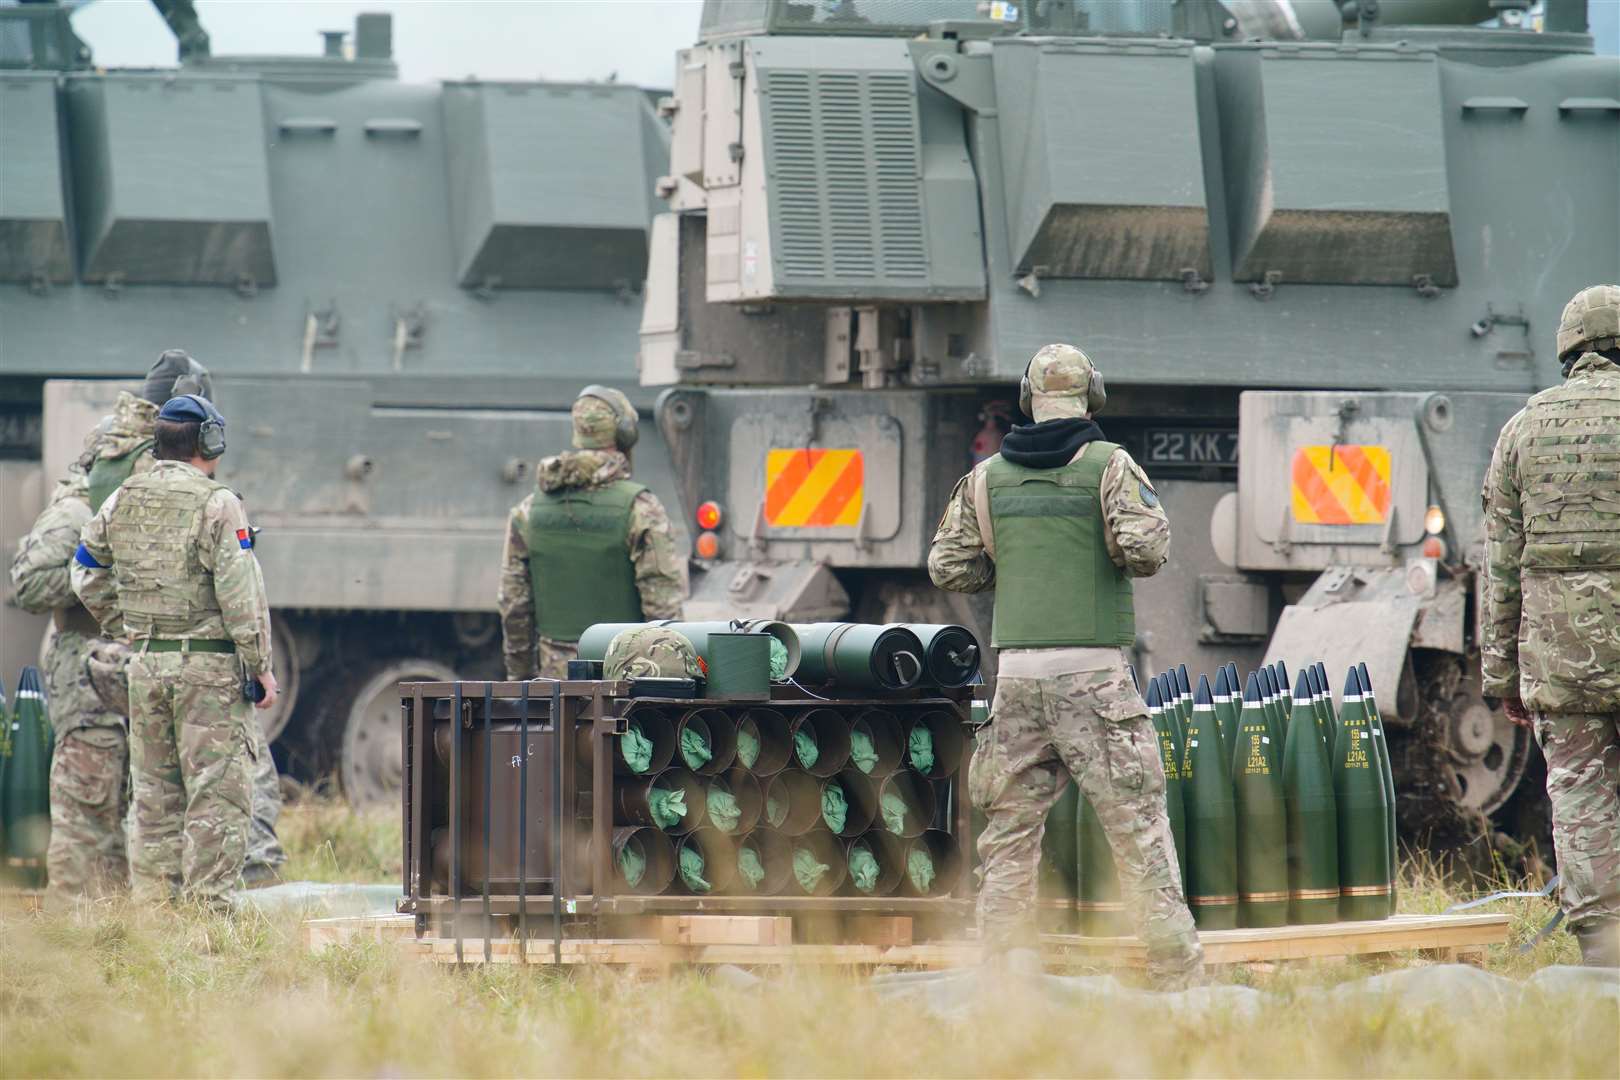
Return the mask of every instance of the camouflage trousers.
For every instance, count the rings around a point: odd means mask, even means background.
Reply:
[[[1202,978],[1202,951],[1183,892],[1165,802],[1165,783],[1157,736],[1124,667],[1123,655],[1119,649],[1004,650],[988,730],[981,733],[970,768],[969,795],[988,820],[977,844],[985,875],[977,902],[981,938],[992,952],[1034,943],[1037,874],[1045,819],[1073,776],[1097,812],[1118,866],[1122,895],[1147,950],[1150,976],[1164,989],[1181,988]]]
[[[255,744],[251,818],[245,862],[245,871],[251,878],[261,881],[275,876],[287,858],[276,831],[282,804],[279,775],[268,743],[256,716],[252,716],[249,726]]]
[[[128,737],[125,718],[107,708],[91,682],[85,661],[96,640],[67,629],[54,635],[45,657],[47,691],[55,740],[50,777],[51,833],[47,854],[49,888],[53,901],[81,895],[97,896],[123,891],[129,884],[125,823],[130,794],[128,778]]]
[[[251,825],[253,778],[261,743],[251,705],[242,698],[238,662],[234,654],[137,653],[130,662],[131,744],[137,841],[133,860],[135,885],[140,892],[160,898],[178,896],[216,906],[240,883]]]
[[[538,648],[540,677],[561,679],[566,678],[568,661],[578,658],[578,643],[558,641],[541,637]]]
[[[1572,929],[1589,922],[1620,921],[1620,766],[1620,711],[1603,714],[1536,713],[1535,734],[1547,761],[1547,794],[1551,804],[1562,904]]]

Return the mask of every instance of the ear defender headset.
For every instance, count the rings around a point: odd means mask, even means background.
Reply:
[[[208,399],[197,394],[184,394],[171,399],[163,407],[159,414],[159,419],[183,422],[198,421],[199,425],[197,446],[199,455],[205,460],[218,459],[226,451],[225,418]]]
[[[639,439],[639,426],[637,417],[632,409],[627,411],[625,400],[621,394],[598,384],[593,384],[586,387],[580,392],[579,397],[591,397],[606,403],[615,415],[615,444],[620,451],[629,451]]]
[[[1092,363],[1085,396],[1087,414],[1094,414],[1101,411],[1106,404],[1107,396],[1104,380],[1100,370]],[[1033,399],[1034,391],[1030,378],[1030,374],[1034,361],[1033,357],[1028,364],[1020,382],[1019,401],[1019,408],[1025,416],[1033,419]]]

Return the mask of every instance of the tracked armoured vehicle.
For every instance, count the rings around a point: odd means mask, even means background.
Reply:
[[[211,368],[231,438],[220,476],[241,491],[261,535],[258,549],[274,607],[278,669],[286,703],[268,716],[279,758],[307,778],[338,770],[351,799],[386,797],[399,785],[398,681],[500,673],[494,596],[505,514],[533,485],[533,460],[568,445],[568,406],[582,384],[618,382],[646,409],[653,394],[636,388],[633,367],[655,178],[666,168],[668,134],[646,91],[629,85],[470,81],[415,86],[398,80],[388,15],[360,15],[352,40],[328,33],[325,55],[286,57],[212,56],[188,3],[164,3],[184,61],[166,70],[99,70],[56,4],[0,7],[0,425],[7,546],[28,524],[125,379],[137,378],[165,347],[184,346]],[[637,450],[637,474],[674,504],[666,454],[652,431]],[[34,653],[42,627],[6,609],[7,652]]]
[[[1051,340],[1081,343],[1106,374],[1110,397],[1100,422],[1153,476],[1176,529],[1170,566],[1138,588],[1137,670],[1326,659],[1330,671],[1365,658],[1382,693],[1407,835],[1444,841],[1479,837],[1488,814],[1511,836],[1539,832],[1538,756],[1529,738],[1479,697],[1476,648],[1482,529],[1478,490],[1498,428],[1532,392],[1559,379],[1552,338],[1562,304],[1582,286],[1620,277],[1620,64],[1594,55],[1582,1],[1551,0],[1534,20],[1518,4],[1471,0],[931,3],[902,0],[707,2],[699,43],[678,56],[669,172],[659,182],[668,209],[654,220],[640,364],[643,384],[667,387],[657,410],[701,556],[688,616],[987,623],[987,602],[932,590],[923,565],[936,522],[956,478],[997,447],[1016,410],[1016,383],[1033,352]]]

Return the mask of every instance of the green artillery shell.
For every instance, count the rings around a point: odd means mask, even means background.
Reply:
[[[1228,758],[1233,754],[1236,742],[1239,717],[1239,703],[1235,696],[1240,693],[1240,688],[1232,684],[1227,668],[1223,667],[1218,670],[1213,689],[1213,701],[1220,737]]]
[[[1391,753],[1371,684],[1366,664],[1358,664],[1358,675],[1363,697],[1363,703],[1368,713],[1373,744],[1378,751],[1383,772],[1384,786],[1388,807],[1391,890],[1389,908],[1390,914],[1394,914],[1397,906],[1397,893],[1399,874],[1399,857],[1397,837],[1396,793],[1393,777]]]
[[[1184,738],[1192,718],[1193,693],[1186,666],[1180,664],[1172,675],[1174,688],[1176,689],[1181,730]]]
[[[38,670],[31,666],[22,670],[10,719],[10,753],[0,763],[4,776],[0,786],[5,795],[0,815],[5,842],[3,869],[11,883],[26,888],[39,888],[45,884],[45,864],[50,832],[49,779],[53,740]]]
[[[1352,921],[1384,918],[1389,914],[1390,874],[1388,807],[1376,750],[1370,744],[1370,728],[1360,695],[1358,673],[1352,668],[1345,686],[1335,750],[1334,783],[1338,828],[1340,875],[1340,919]]]
[[[1166,806],[1175,844],[1180,880],[1185,891],[1188,869],[1183,785],[1180,771],[1183,749],[1172,719],[1166,716],[1155,684],[1150,682],[1147,703],[1149,714],[1159,738],[1161,758],[1166,780]]]
[[[1229,759],[1219,735],[1207,677],[1200,680],[1186,742],[1182,768],[1188,854],[1187,898],[1198,927],[1205,930],[1235,928],[1237,924],[1237,898],[1236,816]]]
[[[1047,817],[1041,843],[1041,856],[1037,879],[1038,924],[1044,933],[1076,933],[1076,902],[1078,898],[1078,840],[1077,833],[1080,795],[1078,785],[1070,781]]]
[[[1233,764],[1233,780],[1237,821],[1237,857],[1240,925],[1247,927],[1267,927],[1285,925],[1287,914],[1286,826],[1280,761],[1262,698],[1261,678],[1252,672],[1245,688]]]
[[[1122,935],[1126,930],[1124,908],[1116,864],[1102,824],[1089,800],[1082,795],[1079,800],[1078,825],[1079,898],[1077,902],[1080,932],[1085,935],[1108,937]]]
[[[1339,898],[1337,823],[1333,790],[1333,768],[1320,732],[1316,710],[1312,706],[1309,683],[1303,672],[1295,684],[1289,736],[1284,748],[1283,783],[1287,823],[1288,921],[1299,925],[1337,922]]]

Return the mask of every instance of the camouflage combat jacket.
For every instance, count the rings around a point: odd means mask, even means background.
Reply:
[[[1520,697],[1530,709],[1543,712],[1604,712],[1620,708],[1620,369],[1594,352],[1578,358],[1564,384],[1537,394],[1502,428],[1482,490],[1488,546],[1482,617],[1482,670],[1484,694],[1496,697]]]
[[[107,501],[84,528],[72,572],[74,591],[111,637],[232,640],[249,674],[262,675],[271,668],[271,622],[263,576],[252,549],[251,532],[239,497],[185,461],[157,461],[150,470],[126,482]]]
[[[1110,560],[1129,577],[1148,577],[1158,572],[1168,558],[1170,531],[1168,519],[1147,476],[1124,449],[1117,449],[1110,455],[1099,484],[1103,508],[1103,537]],[[995,586],[994,557],[986,547],[980,515],[989,509],[980,506],[986,485],[981,477],[995,457],[980,463],[956,484],[936,532],[928,558],[929,575],[937,587],[951,591],[978,592]],[[1096,443],[1084,447],[1090,453]]]
[[[687,589],[686,565],[676,547],[670,521],[659,499],[650,491],[642,491],[631,503],[625,545],[646,620],[679,619]],[[543,594],[544,572],[531,576],[527,535],[529,518],[534,501],[533,493],[513,508],[509,515],[497,601],[504,637],[503,647],[508,678],[531,678],[537,670],[536,592]],[[631,477],[628,457],[613,450],[582,450],[567,452],[541,460],[537,472],[537,487],[544,492],[599,487]]]

